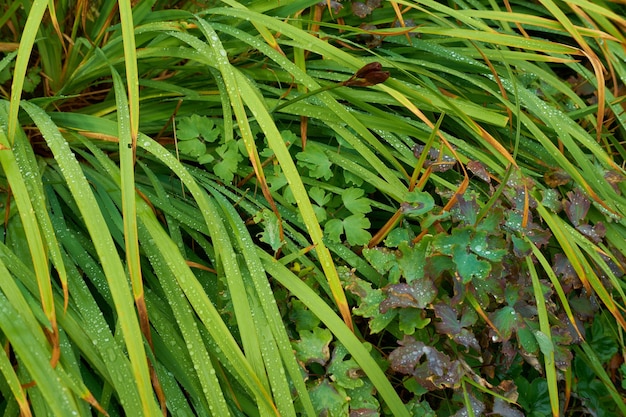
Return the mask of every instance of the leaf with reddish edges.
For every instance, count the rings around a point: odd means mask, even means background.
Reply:
[[[353,275],[347,280],[346,290],[359,297],[360,301],[358,307],[352,309],[354,315],[370,318],[369,325],[371,333],[375,334],[385,329],[394,318],[398,312],[392,310],[385,313],[381,313],[379,308],[381,303],[385,298],[383,291],[379,289],[373,289],[371,284]]]
[[[407,283],[424,278],[424,266],[426,262],[426,258],[429,240],[425,238],[420,241],[419,243],[412,247],[409,246],[407,242],[401,243],[398,247],[401,254],[398,258],[398,265],[402,275]]]
[[[412,281],[410,284],[404,283],[390,285],[384,288],[385,293],[387,297],[380,305],[380,311],[384,313],[393,308],[414,308],[423,309],[437,296],[437,290],[432,280],[426,279]]]
[[[431,321],[431,318],[426,317],[425,310],[421,309],[405,308],[399,310],[398,317],[399,321],[398,326],[399,330],[406,334],[410,335],[414,334],[416,329],[422,329],[428,325]]]
[[[590,207],[590,201],[579,189],[574,190],[567,193],[568,199],[563,201],[563,205],[566,213],[569,219],[574,226],[578,226],[585,218],[587,214]]]
[[[516,331],[521,322],[518,314],[511,306],[505,306],[500,309],[490,314],[489,315],[490,319],[498,331],[503,340],[500,341],[505,341],[509,339],[514,331]]]
[[[398,343],[402,346],[395,349],[389,356],[391,367],[394,371],[413,376],[420,384],[429,390],[436,390],[446,388],[455,388],[459,386],[460,381],[464,374],[462,366],[458,360],[451,361],[449,357],[436,349],[435,347],[425,345],[422,341],[416,341],[412,336],[405,336],[403,340]]]
[[[483,164],[479,161],[468,161],[466,166],[475,176],[490,184],[491,180],[489,173]]]
[[[477,340],[472,331],[464,327],[462,323],[457,318],[457,311],[450,306],[442,303],[439,303],[434,306],[435,314],[441,321],[435,322],[435,329],[441,334],[447,335],[460,345],[480,351],[480,347]],[[466,319],[467,325],[471,325],[476,320]]]
[[[469,253],[463,248],[458,247],[454,249],[453,260],[456,265],[458,273],[461,278],[463,283],[468,283],[477,278],[478,279],[483,280],[487,278],[491,270],[491,264],[488,262],[483,260],[479,260],[475,254]]]
[[[323,366],[326,364],[330,357],[330,351],[329,346],[333,338],[332,333],[327,329],[316,327],[311,331],[305,330],[299,332],[300,340],[292,343],[298,360],[304,364],[317,363]]]
[[[331,362],[327,369],[327,374],[330,375],[331,380],[342,387],[348,389],[358,388],[364,384],[363,377],[364,373],[354,359],[351,358],[349,353],[343,345],[336,344],[332,356]]]

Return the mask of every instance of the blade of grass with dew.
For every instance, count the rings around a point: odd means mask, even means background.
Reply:
[[[0,292],[0,328],[11,343],[12,347],[32,379],[36,384],[38,391],[46,401],[46,408],[55,415],[78,415],[77,406],[71,393],[67,387],[58,383],[59,375],[50,365],[48,360],[49,354],[46,340],[39,327],[30,328],[28,323],[23,319],[23,312],[18,312],[11,304],[4,294]]]
[[[593,270],[584,256],[576,242],[576,237],[572,236],[578,233],[573,231],[561,218],[549,212],[541,204],[537,204],[537,210],[552,232],[582,283],[589,290],[593,290],[623,328],[626,329],[626,320],[621,313],[619,308],[606,288],[597,275]],[[623,295],[623,290],[619,292]],[[620,288],[618,284],[617,288]]]
[[[238,86],[246,99],[247,104],[259,123],[259,125],[264,132],[269,145],[273,151],[288,181],[309,234],[318,256],[337,306],[348,327],[352,329],[352,320],[346,297],[341,284],[330,252],[323,241],[323,233],[312,205],[298,171],[279,131],[272,119],[268,111],[262,111],[263,105],[252,91],[247,91],[247,80],[240,76]]]
[[[343,291],[333,262],[330,253],[323,243],[323,234],[317,221],[311,204],[294,163],[282,139],[267,110],[261,113],[261,108],[265,108],[253,90],[249,91],[248,81],[236,72],[225,70],[231,67],[226,56],[226,51],[222,49],[216,53],[208,51],[208,57],[213,56],[219,61],[225,61],[220,64],[222,72],[239,125],[244,140],[252,140],[252,137],[245,112],[240,104],[243,99],[256,118],[261,128],[265,132],[269,145],[274,151],[281,166],[285,173],[306,223],[313,242],[328,280],[335,299],[345,321],[351,326],[351,317]],[[202,44],[198,45],[198,39],[175,35],[182,38],[192,46],[207,51],[207,46]],[[209,25],[205,23],[204,28],[213,44],[219,43],[219,39]],[[246,87],[246,91],[241,90]]]
[[[153,415],[159,412],[153,398],[147,361],[142,338],[137,336],[141,334],[134,307],[132,292],[126,281],[126,274],[114,243],[93,194],[77,160],[55,124],[40,108],[25,101],[22,105],[39,128],[61,169],[73,197],[83,216],[84,221],[90,235],[94,237],[93,241],[109,284],[118,315],[118,322],[121,326],[124,341],[127,347],[142,405],[144,415]]]
[[[544,357],[544,366],[552,414],[555,417],[559,417],[559,391],[558,391],[556,370],[554,356],[554,347],[551,334],[551,330],[543,290],[536,270],[530,255],[526,259],[526,263],[532,281],[535,298],[537,305],[537,312],[539,320],[540,330],[535,333],[541,351]],[[529,239],[525,238],[527,242],[532,245]]]
[[[273,349],[265,353],[268,363],[266,367],[279,407],[282,415],[291,415],[295,412],[292,405],[289,386],[285,377],[284,367],[291,377],[291,381],[297,390],[299,398],[308,415],[315,416],[312,404],[302,378],[301,370],[295,359],[292,346],[286,331],[271,288],[268,283],[265,272],[256,252],[257,248],[248,232],[239,215],[223,196],[216,192],[212,192],[213,196],[222,209],[247,265],[250,279],[255,290],[256,301],[260,306],[265,319],[266,329],[259,329],[260,337],[265,336],[267,347]],[[290,403],[280,407],[281,400]],[[272,340],[267,340],[268,333],[272,335]],[[254,314],[255,319],[262,314]],[[274,346],[279,352],[273,352]],[[251,291],[247,291],[252,298]]]
[[[36,36],[45,12],[47,9],[47,0],[34,0],[30,7],[27,19],[23,29],[19,45],[17,58],[16,58],[11,87],[11,97],[8,115],[8,126],[6,134],[8,143],[12,145],[18,130],[19,121],[18,116],[20,105],[21,96],[32,51]]]
[[[120,185],[121,191],[126,263],[130,279],[133,296],[138,315],[140,327],[148,346],[152,350],[152,342],[149,317],[145,302],[140,262],[139,244],[136,220],[137,222],[134,164],[138,123],[138,85],[132,80],[137,79],[136,56],[129,56],[125,39],[126,72],[128,83],[128,101],[124,90],[121,78],[115,69],[111,66],[116,101],[120,160]],[[149,364],[150,378],[162,410],[166,413],[166,402],[160,384],[154,371],[154,364]],[[122,29],[126,26],[122,15]],[[134,39],[134,32],[131,31],[130,39]],[[129,74],[134,71],[135,77]],[[129,64],[131,60],[135,65]],[[132,17],[131,22],[126,24],[132,25]],[[134,45],[134,41],[128,42]],[[128,36],[128,31],[124,32]]]
[[[227,406],[222,389],[203,341],[190,308],[181,287],[173,274],[176,273],[174,264],[170,267],[164,258],[162,244],[157,244],[154,238],[170,240],[167,235],[163,233],[159,224],[146,216],[142,216],[141,221],[149,238],[142,246],[147,253],[150,259],[154,259],[152,264],[171,308],[187,348],[186,354],[188,354],[193,364],[193,372],[199,381],[203,395],[212,411],[219,415],[230,416],[231,414]]]
[[[257,376],[255,370],[243,355],[219,314],[206,295],[172,241],[162,229],[156,218],[147,214],[140,217],[152,241],[159,252],[159,257],[169,270],[168,276],[177,280],[176,286],[170,286],[169,291],[179,293],[175,288],[180,287],[211,335],[213,339],[230,362],[231,368],[235,370],[257,399],[257,404],[262,415],[277,415],[271,398],[264,385]],[[185,328],[186,334],[190,335],[190,329]],[[162,276],[163,281],[168,281],[167,276]],[[225,242],[225,236],[221,236],[221,242]],[[178,305],[172,305],[173,309],[179,309]],[[224,265],[229,259],[222,259]],[[172,304],[179,304],[178,298]],[[163,285],[170,285],[169,281]],[[179,323],[179,325],[186,325],[186,323]]]
[[[15,154],[4,131],[0,130],[0,146],[5,148],[0,154],[0,164],[1,164],[17,206],[19,216],[23,226],[35,274],[39,288],[42,307],[49,321],[46,327],[50,337],[52,346],[52,363],[55,364],[58,359],[58,332],[52,292],[51,280],[48,262],[48,256],[44,245],[45,239],[38,221],[38,217],[31,215],[38,209],[43,209],[42,204],[33,207],[31,199],[32,192],[25,179]],[[22,130],[18,128],[13,137],[18,141],[22,140],[27,141]],[[7,102],[1,102],[0,119],[6,120],[5,106]],[[42,217],[48,217],[41,210],[37,210]],[[51,235],[48,239],[52,245],[53,238]],[[38,185],[30,183],[35,187]],[[37,200],[41,203],[41,199]],[[48,232],[52,231],[48,228]]]
[[[289,269],[263,251],[259,250],[259,256],[267,272],[300,300],[320,319],[349,352],[376,388],[378,392],[396,417],[409,417],[409,413],[384,373],[359,340],[319,296]]]
[[[269,395],[239,348],[213,305],[205,294],[204,290],[191,271],[173,242],[164,233],[160,227],[156,227],[158,222],[149,208],[140,212],[142,221],[150,222],[151,227],[146,226],[149,232],[157,234],[153,238],[163,258],[178,281],[185,294],[215,341],[226,356],[234,370],[238,372],[242,379],[254,394],[261,406],[265,407],[266,411],[273,410],[274,407]],[[139,134],[138,146],[147,151],[157,158],[179,177],[192,195],[198,205],[203,218],[208,227],[215,247],[219,253],[218,257],[227,274],[236,274],[236,259],[225,228],[218,216],[214,215],[216,209],[195,181],[171,153],[147,136]],[[108,122],[102,121],[100,127],[107,131],[114,127]]]
[[[576,355],[580,355],[598,377],[607,390],[613,401],[621,411],[622,415],[626,415],[626,406],[623,395],[618,390],[615,386],[611,378],[608,374],[593,348],[585,341],[578,346],[574,346],[573,348]]]
[[[529,241],[530,246],[534,256],[535,256],[541,265],[545,273],[548,277],[561,302],[562,305],[571,324],[582,339],[583,337],[580,331],[566,295],[559,280],[548,261],[543,254],[535,244]]]

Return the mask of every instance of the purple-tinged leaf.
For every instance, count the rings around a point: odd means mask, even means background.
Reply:
[[[524,413],[521,411],[512,407],[509,403],[498,397],[495,397],[494,402],[493,409],[493,413],[498,414],[502,417],[524,417]]]
[[[405,336],[403,340],[399,342],[400,346],[391,353],[389,357],[391,367],[394,371],[413,376],[423,386],[429,390],[436,390],[446,388],[454,388],[459,386],[462,377],[464,373],[462,366],[458,360],[451,361],[448,356],[442,353],[432,346],[428,346],[423,343],[409,336]]]
[[[490,314],[489,313],[490,319],[494,325],[498,330],[500,335],[503,339],[499,341],[505,341],[509,339],[514,331],[516,331],[520,324],[520,318],[518,314],[511,306],[505,306],[500,309]]]
[[[467,169],[475,175],[475,176],[488,183],[490,183],[491,179],[489,174],[487,170],[484,166],[480,161],[469,161],[466,165]]]
[[[582,220],[584,220],[587,214],[590,207],[590,202],[588,198],[584,195],[580,189],[576,189],[575,191],[567,193],[568,199],[563,201],[563,205],[566,213],[569,219],[575,227],[576,226],[580,225]]]
[[[428,279],[413,280],[410,284],[404,283],[389,285],[383,289],[387,297],[381,304],[380,309],[382,314],[393,308],[414,308],[423,309],[437,296],[437,290],[432,281]]]
[[[352,310],[355,315],[371,319],[369,325],[371,333],[375,334],[385,329],[388,324],[393,320],[397,313],[393,310],[385,313],[381,313],[379,308],[381,303],[385,298],[384,293],[379,289],[373,289],[371,284],[351,274],[346,286],[346,290],[359,297],[360,301],[358,306]]]
[[[442,321],[435,322],[435,327],[438,332],[442,334],[457,334],[461,331],[462,327],[459,322],[457,318],[457,313],[455,309],[448,305],[443,303],[439,303],[434,306],[434,310],[436,317]]]
[[[580,225],[575,228],[579,231],[595,244],[600,243],[604,237],[606,233],[606,228],[602,222],[599,221],[593,226],[586,224]]]
[[[485,404],[477,399],[470,393],[469,396],[469,400],[474,416],[481,416],[485,410]],[[450,417],[469,417],[470,415],[467,407],[463,407]]]

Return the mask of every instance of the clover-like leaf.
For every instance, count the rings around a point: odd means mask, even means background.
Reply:
[[[405,197],[405,201],[401,205],[402,212],[405,216],[412,217],[418,217],[430,211],[434,208],[434,199],[428,192],[420,191],[416,189],[408,193]]]
[[[213,142],[220,136],[220,130],[215,126],[215,122],[211,119],[205,116],[201,116],[194,113],[192,116],[184,117],[178,120],[176,132],[177,134],[176,138],[180,141],[184,141],[199,138],[206,142]]]
[[[422,329],[431,323],[431,319],[426,316],[426,311],[423,309],[407,308],[403,308],[398,311],[398,326],[399,330],[405,334],[410,335],[414,334],[416,329]]]
[[[483,280],[488,276],[491,270],[491,264],[488,262],[483,260],[479,260],[475,254],[469,253],[463,248],[455,248],[453,256],[453,260],[457,267],[458,274],[462,278],[462,282],[465,283],[471,282],[475,278]]]
[[[418,280],[424,277],[424,266],[426,262],[427,252],[429,243],[429,239],[424,239],[412,247],[406,242],[401,243],[398,248],[401,254],[401,255],[398,259],[398,265],[403,276],[406,282],[409,283],[415,280]]]
[[[364,190],[360,188],[349,188],[344,190],[341,195],[344,206],[353,214],[363,214],[371,212],[371,204],[369,200],[363,197],[364,193]]]
[[[178,145],[179,152],[184,155],[194,158],[198,158],[203,157],[206,153],[206,147],[205,143],[200,140],[196,138],[179,142]]]
[[[364,245],[368,243],[372,236],[367,230],[370,226],[370,221],[362,214],[353,214],[342,220],[338,219],[332,219],[327,222],[324,227],[325,232],[331,241],[337,242],[341,242],[341,235],[345,232],[346,240],[352,246]]]
[[[217,154],[221,157],[221,160],[213,166],[214,173],[226,183],[230,183],[233,179],[239,163],[243,158],[240,152],[236,141],[229,141],[216,149]]]
[[[332,164],[328,157],[320,147],[310,144],[305,151],[296,154],[296,158],[299,162],[299,165],[306,167],[313,178],[322,178],[325,180],[329,180],[333,175],[331,168]]]

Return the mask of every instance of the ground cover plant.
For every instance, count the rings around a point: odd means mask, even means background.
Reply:
[[[626,6],[618,1],[447,1],[213,1],[96,1],[19,1],[0,5],[0,159],[4,233],[0,248],[0,405],[3,415],[218,416],[626,416],[625,313],[626,201],[624,197]]]

